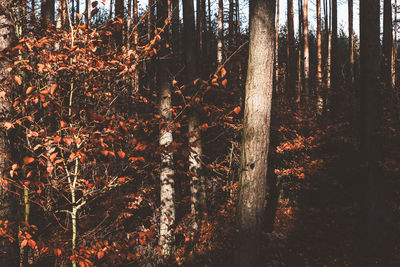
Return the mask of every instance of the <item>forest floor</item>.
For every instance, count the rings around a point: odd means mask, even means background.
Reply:
[[[381,163],[382,169],[382,178],[386,181],[385,194],[387,201],[387,218],[382,218],[387,224],[387,237],[384,245],[374,252],[366,252],[362,243],[360,227],[360,210],[361,188],[363,180],[360,174],[360,164],[358,160],[358,140],[357,126],[352,123],[342,123],[328,126],[318,126],[324,129],[318,146],[314,148],[314,154],[310,149],[308,155],[315,159],[320,159],[322,163],[317,174],[306,175],[309,170],[305,170],[306,176],[301,182],[294,201],[290,201],[281,197],[278,203],[273,233],[265,234],[265,266],[400,266],[400,229],[399,225],[400,211],[400,201],[399,156],[398,151],[399,133],[387,124],[383,130],[384,142],[384,159]],[[307,128],[301,131],[307,133]]]

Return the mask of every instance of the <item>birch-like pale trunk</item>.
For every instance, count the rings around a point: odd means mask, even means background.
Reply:
[[[160,100],[159,107],[159,111],[162,121],[161,120],[159,143],[161,151],[160,184],[160,221],[159,244],[162,250],[161,254],[168,257],[171,253],[174,240],[173,227],[175,220],[175,197],[174,180],[173,157],[173,153],[168,150],[173,141],[173,134],[170,125],[172,123],[171,100],[172,91],[171,93],[169,74],[169,60],[161,57],[166,55],[168,51],[164,48],[159,53],[160,57],[157,67],[157,79],[159,90],[159,96]],[[165,19],[168,17],[168,0],[159,0],[157,3],[157,20],[159,23],[159,27],[163,27]],[[165,40],[169,41],[168,31],[166,31]]]
[[[222,63],[223,57],[223,7],[223,0],[218,0],[218,34],[217,53],[217,63],[219,67]]]

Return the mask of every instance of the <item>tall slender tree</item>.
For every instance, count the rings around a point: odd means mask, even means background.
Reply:
[[[115,30],[115,40],[117,47],[121,47],[123,43],[123,28],[124,22],[123,24],[124,18],[124,0],[115,0],[115,17],[117,18],[117,22]]]
[[[310,94],[309,89],[310,91],[309,84],[310,63],[309,50],[309,46],[308,25],[308,0],[304,0],[303,5],[303,30],[304,44],[303,48],[304,68],[304,90],[305,102],[308,103],[308,99]]]
[[[170,125],[172,121],[171,102],[171,92],[169,74],[169,60],[163,57],[168,54],[168,51],[164,44],[159,54],[160,58],[157,67],[157,82],[159,89],[160,106],[159,106],[162,123],[160,131],[159,144],[162,150],[161,155],[160,181],[161,185],[160,190],[160,200],[161,204],[160,209],[160,217],[159,244],[164,256],[170,255],[174,239],[173,231],[172,227],[175,222],[175,205],[174,201],[175,197],[173,160],[173,153],[168,150],[173,141],[173,136]],[[157,3],[157,15],[158,27],[165,27],[164,23],[168,16],[168,0],[159,0]],[[170,38],[168,31],[164,31],[164,42],[168,42]]]
[[[392,86],[392,52],[393,38],[392,31],[393,31],[392,24],[392,7],[391,0],[384,0],[384,16],[383,21],[384,19],[383,26],[383,65],[382,72],[383,81],[386,87],[386,88],[390,89]]]
[[[354,82],[354,36],[353,17],[353,0],[348,0],[348,13],[349,41],[349,69],[350,81],[350,85],[353,86]]]
[[[223,17],[224,11],[223,0],[218,0],[218,35],[217,54],[217,61],[218,65],[221,65],[222,64],[223,56],[223,30],[224,32],[223,25]]]
[[[43,28],[47,28],[50,24],[54,23],[55,5],[55,0],[41,0],[41,12],[42,26]]]
[[[393,49],[392,58],[392,85],[395,89],[396,85],[396,80],[397,72],[396,74],[397,64],[397,32],[398,28],[397,16],[397,0],[395,0],[394,7],[394,27],[393,25],[394,31]]]
[[[287,76],[286,91],[289,97],[294,98],[296,90],[295,84],[296,80],[295,76],[296,76],[295,50],[294,30],[294,26],[293,15],[294,15],[293,8],[293,0],[287,0],[287,32],[288,30],[287,39]]]
[[[279,89],[279,5],[279,0],[276,0],[276,15],[275,34],[275,49],[274,58],[275,62],[274,81],[274,87],[275,93],[277,93]]]
[[[85,23],[88,29],[89,28],[91,27],[91,0],[85,0]]]
[[[239,266],[260,266],[258,254],[260,249],[260,239],[264,216],[264,205],[266,189],[267,165],[267,159],[269,143],[271,101],[273,88],[274,46],[275,0],[255,0],[250,2],[250,44],[246,88],[244,119],[244,125],[242,141],[239,202],[238,207],[239,241],[239,258],[237,262]]]
[[[379,160],[381,156],[380,150],[381,144],[379,134],[379,129],[381,124],[380,117],[381,112],[380,108],[379,75],[379,64],[381,56],[380,51],[380,0],[364,0],[360,2],[360,67],[361,123],[361,143],[360,152],[364,167],[363,172],[364,190],[362,206],[362,216],[365,244],[372,249],[377,248],[383,244],[384,232],[383,221],[385,221],[383,191],[383,181],[379,167]]]

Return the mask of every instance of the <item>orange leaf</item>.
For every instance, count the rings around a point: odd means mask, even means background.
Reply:
[[[51,155],[50,156],[50,161],[53,162],[56,157],[58,153],[59,152],[56,152]]]
[[[23,248],[27,245],[28,241],[27,239],[24,239],[21,243],[20,247]]]
[[[228,79],[224,79],[221,83],[225,88],[226,86],[228,81],[226,80]]]
[[[104,256],[104,251],[99,251],[97,254],[97,258],[100,259]]]
[[[226,73],[227,75],[227,70],[226,72],[225,68],[222,67],[220,71],[221,71],[221,77],[225,77]]]
[[[31,157],[26,157],[22,160],[25,162],[23,163],[27,165],[33,162],[34,160],[35,162],[35,159]]]
[[[233,110],[234,113],[239,114],[239,113],[241,109],[239,106],[237,107]]]
[[[71,138],[63,138],[63,140],[67,145],[71,145],[73,141],[73,139]]]
[[[107,156],[109,152],[110,151],[104,150],[100,152],[102,153],[101,154],[105,156]]]
[[[13,123],[9,122],[5,122],[4,121],[3,126],[8,130],[12,128],[14,128],[14,127]]]
[[[30,94],[33,90],[35,88],[32,86],[30,87],[28,87],[26,91],[26,95]]]
[[[28,242],[29,248],[30,246],[33,250],[35,248],[36,244],[36,242],[35,241],[30,239]]]
[[[118,182],[123,183],[125,182],[125,178],[123,177],[119,178],[118,177]]]
[[[19,85],[23,84],[22,83],[22,78],[20,76],[16,75],[15,74],[14,79],[17,83]]]
[[[81,19],[82,18],[82,14],[77,13],[76,15],[78,19]]]
[[[123,157],[124,159],[126,155],[125,152],[124,153],[121,149],[119,152],[118,150],[118,156],[123,159]]]
[[[59,143],[61,141],[61,137],[59,136],[58,136],[54,138],[53,142],[55,143]]]
[[[60,256],[62,252],[61,249],[57,248],[58,249],[54,249],[54,253],[56,256]]]
[[[62,121],[60,121],[60,127],[62,128],[66,126],[67,125],[66,122]]]
[[[57,87],[57,84],[52,84],[51,88],[50,89],[50,94],[53,95],[54,95],[54,93]]]

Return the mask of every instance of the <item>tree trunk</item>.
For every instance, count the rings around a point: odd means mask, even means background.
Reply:
[[[396,79],[397,53],[397,28],[398,30],[397,23],[397,0],[395,0],[394,9],[394,37],[392,59],[392,84],[393,88],[396,88]]]
[[[383,70],[382,78],[387,90],[392,88],[392,77],[391,73],[392,61],[392,47],[393,43],[392,32],[392,9],[391,0],[384,0],[384,14],[383,37],[383,67],[382,72]]]
[[[234,24],[234,0],[229,0],[229,6],[228,23],[228,30],[229,40],[230,46],[232,46],[233,42]],[[231,47],[229,48],[232,49]]]
[[[18,231],[16,213],[16,202],[13,195],[10,191],[12,190],[12,186],[6,179],[2,178],[0,180],[0,219],[2,222],[0,227],[4,228],[4,222],[8,220],[8,226],[6,232],[13,239],[12,243],[8,237],[4,236],[0,239],[0,266],[18,266],[19,261],[18,256],[19,256],[17,236]],[[0,87],[0,92],[5,93],[5,97],[0,98],[0,121],[5,122],[10,120],[11,104],[11,93],[7,85],[7,81],[10,81],[9,73],[7,70],[8,65],[12,63],[7,61],[4,56],[0,61],[0,77],[3,82]],[[0,31],[2,38],[0,38],[0,52],[10,47],[16,39],[14,26],[11,20],[1,5],[0,14]],[[10,145],[8,133],[4,127],[0,127],[0,173],[1,177],[7,177],[6,172],[10,154]],[[46,18],[51,17],[50,14],[46,14]],[[0,4],[3,5],[5,1],[1,1]]]
[[[174,238],[172,225],[173,226],[175,222],[175,206],[174,201],[175,195],[174,182],[173,153],[167,150],[173,141],[173,137],[170,125],[168,124],[172,123],[171,102],[171,92],[168,74],[169,72],[169,60],[163,58],[168,52],[165,47],[165,44],[159,53],[160,59],[157,65],[157,79],[160,92],[160,114],[162,118],[162,123],[160,131],[160,136],[159,143],[162,150],[161,155],[160,184],[161,182],[160,195],[161,204],[160,209],[160,231],[159,244],[162,250],[162,255],[167,256],[171,254]],[[159,22],[159,27],[164,27],[164,22],[168,15],[168,0],[159,0],[157,3],[157,19]],[[168,32],[166,30],[164,37],[164,42],[168,42],[169,40]]]
[[[317,91],[317,113],[320,117],[321,116],[323,112],[323,107],[324,105],[323,101],[322,74],[322,44],[321,23],[321,0],[316,0],[317,18]]]
[[[172,35],[172,47],[173,53],[175,57],[175,60],[179,60],[178,56],[180,48],[180,29],[179,31],[180,25],[179,16],[180,12],[179,5],[179,0],[172,0],[172,17],[171,21]]]
[[[354,36],[353,17],[353,0],[348,0],[348,12],[349,40],[349,68],[350,82],[351,88],[354,84]]]
[[[287,13],[288,19],[287,17],[288,22],[286,23],[288,24],[287,28],[288,32],[287,39],[287,76],[286,91],[288,95],[290,98],[294,98],[296,93],[295,80],[296,73],[295,52],[294,30],[293,13],[293,0],[287,0],[287,7],[288,9]]]
[[[275,93],[278,93],[279,89],[279,0],[276,0],[276,15],[275,34],[275,50],[274,59],[275,63],[274,78],[274,87]]]
[[[309,53],[309,46],[308,25],[308,0],[304,0],[303,7],[303,26],[304,46],[303,48],[304,50],[303,56],[304,60],[304,91],[305,103],[308,103],[308,99],[310,94],[309,90],[309,68],[310,64]]]
[[[331,88],[334,90],[330,90],[330,110],[332,116],[337,116],[336,112],[338,111],[338,97],[340,88],[338,83],[339,79],[340,73],[338,62],[338,47],[337,16],[337,0],[331,0],[332,23],[331,27],[332,31],[331,40],[331,59],[330,57],[331,63]]]
[[[115,0],[115,17],[118,18],[118,22],[119,21],[115,26],[116,27],[115,32],[115,40],[117,47],[121,47],[123,43],[123,28],[124,22],[123,24],[124,18],[124,0]],[[121,21],[122,19],[122,23],[120,23]]]
[[[383,222],[385,218],[383,192],[383,186],[382,173],[379,169],[379,160],[381,157],[380,149],[381,145],[379,133],[380,125],[381,104],[379,100],[380,96],[379,87],[379,64],[381,55],[380,52],[380,0],[364,0],[360,2],[360,73],[361,117],[361,144],[360,149],[362,162],[365,167],[363,168],[364,196],[362,204],[362,218],[364,234],[364,244],[370,249],[376,249],[383,245],[384,233],[384,226]]]
[[[302,67],[302,54],[303,40],[302,35],[303,37],[302,30],[303,21],[302,19],[303,15],[302,6],[302,0],[298,0],[298,7],[299,11],[298,20],[299,18],[298,25],[299,28],[298,33],[299,37],[298,46],[298,65],[297,70],[298,74],[297,75],[298,79],[297,94],[297,103],[298,101],[299,103],[302,98],[303,81],[302,76],[303,76]]]
[[[75,17],[77,25],[78,24],[80,23],[80,19],[78,18],[78,14],[80,14],[80,0],[76,0],[76,12]]]
[[[86,0],[85,3],[85,23],[88,29],[89,28],[91,27],[90,23],[91,25],[91,0]]]
[[[147,35],[148,41],[152,41],[151,40],[153,36],[154,22],[154,0],[148,0],[148,24]]]
[[[41,10],[42,26],[43,28],[47,28],[50,24],[54,23],[55,5],[55,0],[41,0]]]
[[[218,0],[218,36],[217,55],[217,61],[219,67],[222,63],[223,57],[223,7],[223,0]]]
[[[326,46],[327,50],[326,67],[326,88],[327,92],[325,97],[327,97],[327,93],[330,91],[331,85],[331,32],[330,27],[331,29],[331,22],[330,24],[331,19],[330,12],[330,0],[325,0],[324,11],[325,24],[326,38],[327,43]],[[327,99],[325,99],[325,102],[327,102]],[[329,2],[329,7],[328,5]]]
[[[259,252],[261,247],[260,240],[264,217],[264,205],[266,189],[267,159],[269,143],[270,121],[270,114],[273,86],[274,32],[275,0],[255,0],[250,2],[250,43],[248,67],[246,85],[246,91],[244,117],[244,125],[242,143],[240,181],[240,188],[238,208],[239,248],[239,258],[237,262],[239,266],[261,266]]]

